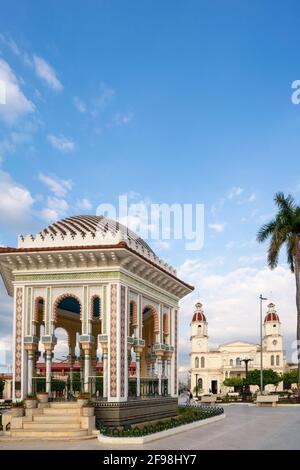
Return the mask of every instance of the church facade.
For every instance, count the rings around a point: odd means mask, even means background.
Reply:
[[[212,394],[226,393],[232,390],[223,385],[224,379],[232,377],[245,377],[246,369],[244,360],[249,359],[248,366],[248,370],[260,369],[260,345],[239,340],[220,345],[218,348],[210,348],[208,340],[208,323],[202,307],[202,303],[196,303],[191,325],[191,342],[190,365],[191,390],[199,395],[214,393]],[[279,317],[276,312],[274,303],[270,303],[264,320],[263,353],[263,368],[266,369],[270,368],[279,373],[283,373],[286,365],[286,360],[283,348],[283,338],[281,334],[281,323]],[[275,387],[268,385],[265,390],[271,390]],[[251,386],[252,391],[256,390],[257,386]],[[277,388],[278,390],[282,389],[282,382]]]

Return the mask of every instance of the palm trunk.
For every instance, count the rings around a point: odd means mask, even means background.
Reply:
[[[298,376],[298,402],[300,402],[300,256],[297,252],[297,254],[295,258],[295,267],[296,289],[296,296],[297,316],[297,354]]]

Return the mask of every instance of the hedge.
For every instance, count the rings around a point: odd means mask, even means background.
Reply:
[[[197,408],[178,407],[178,416],[164,421],[160,421],[154,424],[144,424],[143,426],[133,425],[129,425],[121,427],[116,427],[106,426],[99,420],[96,421],[96,425],[101,434],[111,437],[123,437],[144,436],[176,427],[220,415],[224,413],[224,409],[220,407],[211,407],[207,406],[203,407],[198,406]]]

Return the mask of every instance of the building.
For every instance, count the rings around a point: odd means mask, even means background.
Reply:
[[[224,344],[215,349],[209,347],[208,336],[208,323],[201,304],[197,302],[192,319],[191,328],[191,346],[190,361],[191,389],[195,392],[197,383],[197,394],[220,393],[225,393],[230,390],[223,386],[224,379],[231,377],[245,377],[245,364],[244,359],[250,359],[248,366],[249,370],[260,369],[260,345],[239,340]],[[263,367],[272,369],[279,373],[284,373],[286,361],[283,348],[283,339],[281,333],[281,323],[273,303],[270,303],[264,320],[263,353]],[[272,390],[274,386],[267,386],[266,389]],[[278,385],[278,389],[282,388],[282,383]],[[256,385],[252,390],[257,389]]]
[[[115,410],[128,402],[129,390],[129,371],[133,356],[135,363],[135,376],[130,386],[137,403],[132,405],[138,419],[138,407],[147,400],[138,400],[142,397],[148,400],[160,398],[162,409],[167,402],[171,415],[177,403],[178,387],[178,301],[192,291],[193,287],[178,278],[175,269],[159,259],[147,243],[126,227],[110,219],[99,216],[89,216],[85,215],[66,218],[50,225],[36,235],[20,236],[17,248],[0,248],[0,272],[9,295],[14,298],[13,363],[13,400],[20,400],[33,392],[37,361],[41,354],[45,356],[46,390],[51,397],[52,361],[56,344],[55,329],[61,326],[68,334],[70,374],[72,376],[74,364],[79,360],[82,378],[82,390],[93,395],[97,361],[100,356],[103,363],[103,400],[107,411],[110,403]],[[159,403],[151,408],[158,413]],[[75,357],[75,349],[80,351],[79,357]],[[141,409],[140,414],[146,418],[145,411]]]

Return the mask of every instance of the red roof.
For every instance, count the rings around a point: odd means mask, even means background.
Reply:
[[[276,312],[269,312],[265,317],[264,322],[272,322],[276,321],[279,322],[280,320]]]
[[[193,316],[192,322],[193,320],[193,322],[198,321],[206,322],[207,321],[205,316],[203,312],[195,312]]]

